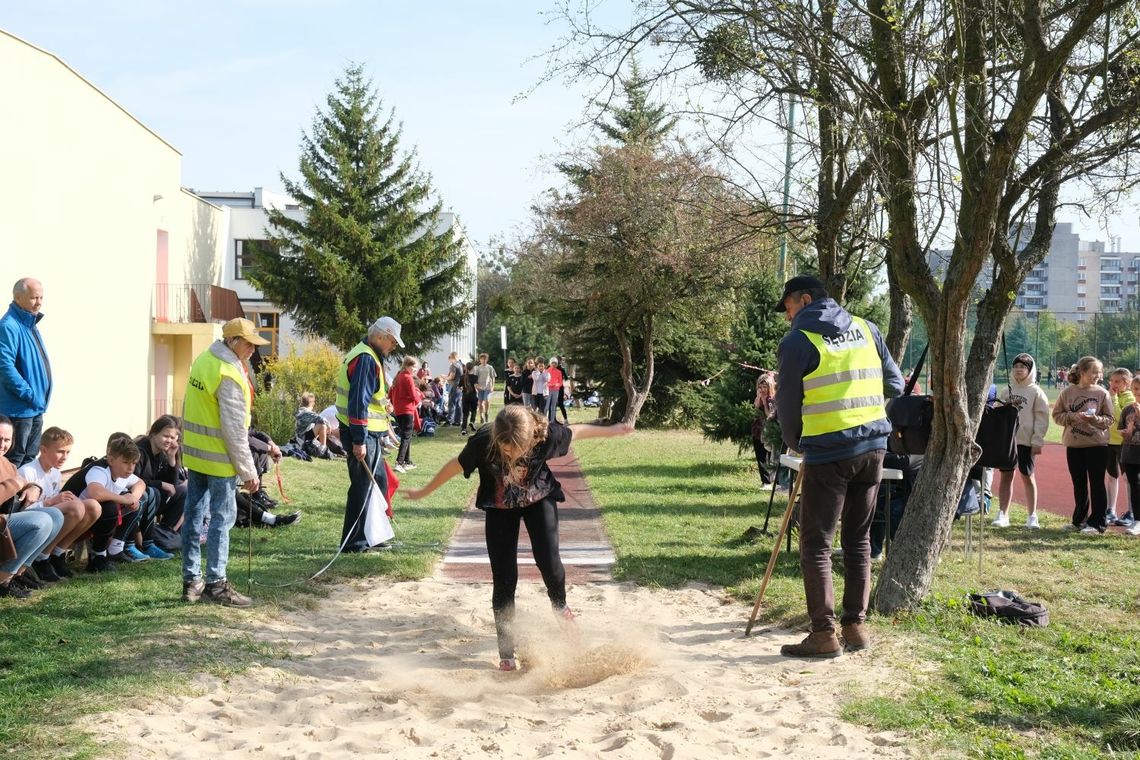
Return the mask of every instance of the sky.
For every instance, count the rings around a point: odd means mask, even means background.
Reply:
[[[558,81],[539,85],[546,67],[545,53],[565,32],[548,10],[551,0],[404,0],[198,0],[194,3],[127,0],[6,0],[0,8],[0,27],[58,56],[183,153],[183,185],[202,191],[283,190],[280,173],[296,179],[299,141],[340,74],[352,63],[363,64],[382,100],[403,125],[402,147],[414,150],[446,208],[459,214],[472,240],[482,249],[493,236],[506,237],[528,218],[531,204],[560,178],[549,169],[556,155],[592,134],[582,123],[585,106],[597,87]],[[1057,219],[1074,223],[1084,238],[1105,240],[1120,234],[1125,251],[1140,251],[1140,214],[1132,205],[1112,217],[1106,230],[1099,219],[1083,219],[1066,210]],[[632,2],[583,0],[597,6],[597,19],[613,27],[630,21]],[[759,151],[771,154],[770,166],[782,164],[782,141],[763,139]]]

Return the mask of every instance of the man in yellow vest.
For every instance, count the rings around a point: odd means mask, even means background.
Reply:
[[[207,601],[243,608],[251,604],[250,598],[241,594],[228,582],[226,573],[229,551],[229,532],[236,519],[236,487],[239,480],[251,495],[259,491],[259,478],[248,443],[253,391],[245,364],[258,346],[267,344],[249,320],[237,318],[224,323],[222,337],[196,358],[191,368],[185,395],[183,430],[183,462],[189,472],[182,538],[183,602]],[[205,581],[202,577],[200,538],[207,513],[209,517]]]
[[[387,473],[383,463],[380,439],[388,430],[388,384],[383,365],[384,358],[398,346],[402,348],[401,325],[395,319],[385,316],[375,321],[370,327],[366,337],[347,353],[339,373],[336,391],[336,411],[342,443],[351,444],[347,463],[350,480],[342,533],[342,545],[345,552],[365,552],[372,548],[365,537],[365,511],[369,490],[374,480],[383,495],[387,493]]]
[[[900,395],[904,381],[876,325],[845,312],[829,295],[823,283],[814,277],[800,276],[788,281],[776,309],[784,312],[793,329],[779,343],[776,408],[784,443],[803,454],[802,472],[800,557],[812,633],[799,644],[782,646],[781,654],[794,657],[830,657],[867,648],[870,643],[864,624],[870,593],[870,530],[891,426],[885,414],[885,398]],[[845,576],[841,640],[837,637],[832,580],[832,542],[840,520]]]

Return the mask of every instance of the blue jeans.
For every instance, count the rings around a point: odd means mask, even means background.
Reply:
[[[17,468],[32,461],[39,453],[43,419],[42,414],[34,417],[20,418],[12,418],[13,436],[11,447],[4,456]]]
[[[181,530],[182,538],[182,568],[184,581],[194,581],[201,577],[201,550],[200,541],[205,515],[209,514],[207,541],[206,582],[213,583],[225,580],[229,551],[229,532],[235,522],[237,510],[236,497],[237,484],[236,477],[222,477],[210,476],[190,470],[187,485],[187,496],[185,506],[185,520]]]
[[[372,482],[369,476],[370,470],[382,494],[387,494],[387,474],[384,462],[380,452],[379,433],[369,432],[365,436],[366,455],[363,462],[355,458],[350,451],[347,460],[350,483],[346,499],[345,515],[342,530],[342,543],[345,552],[360,552],[369,548],[364,529],[368,492]],[[351,441],[350,432],[342,425],[342,440]]]
[[[55,540],[63,523],[62,513],[56,508],[38,508],[8,515],[8,525],[17,553],[16,558],[0,566],[0,573],[14,574],[22,567],[31,564],[45,548]]]
[[[462,390],[460,384],[456,384],[450,387],[448,405],[448,419],[451,425],[458,426],[462,421],[462,405],[461,401],[462,395]]]

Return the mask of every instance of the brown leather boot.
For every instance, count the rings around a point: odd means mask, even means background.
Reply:
[[[785,645],[781,646],[781,655],[788,657],[807,658],[833,658],[842,655],[842,649],[834,631],[811,632],[800,644]]]
[[[869,635],[865,625],[860,623],[844,623],[841,628],[841,640],[845,651],[850,652],[862,651],[870,648],[871,643]]]

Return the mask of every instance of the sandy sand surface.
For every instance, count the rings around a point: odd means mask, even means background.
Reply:
[[[808,758],[906,757],[900,738],[845,724],[837,718],[840,703],[853,689],[886,688],[889,672],[868,652],[820,662],[792,661],[777,656],[779,645],[800,639],[802,633],[767,631],[741,638],[748,610],[716,590],[697,588],[663,591],[612,583],[572,587],[569,600],[579,613],[578,635],[569,637],[556,625],[540,587],[521,585],[518,598],[521,672],[498,673],[488,586],[427,581],[338,587],[314,610],[255,625],[252,636],[286,643],[294,658],[264,664],[227,681],[201,676],[198,696],[177,697],[89,720],[85,727],[127,748],[115,757],[214,758],[332,758],[387,754],[412,758],[516,757],[683,758],[790,756]]]

